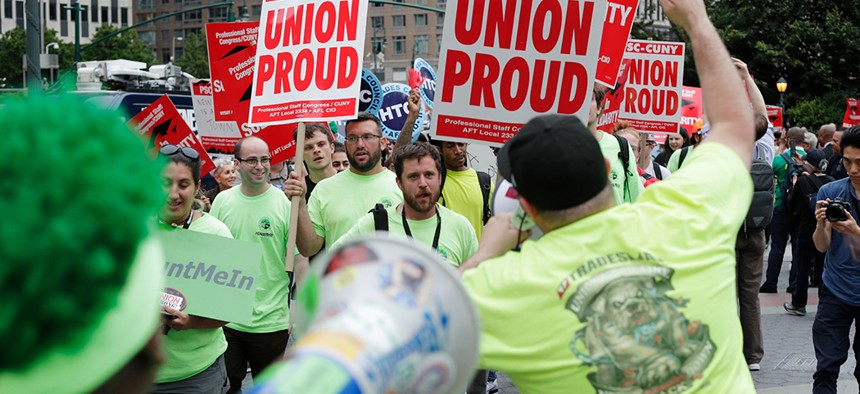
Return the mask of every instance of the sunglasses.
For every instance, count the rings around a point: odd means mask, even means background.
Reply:
[[[160,148],[159,153],[165,156],[170,156],[174,155],[178,153],[193,161],[199,160],[199,153],[195,149],[188,147],[181,147],[172,144],[168,144]]]

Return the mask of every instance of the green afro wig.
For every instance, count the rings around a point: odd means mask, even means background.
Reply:
[[[24,369],[61,345],[75,343],[84,346],[91,326],[102,320],[106,312],[115,306],[119,292],[124,286],[139,245],[149,234],[149,220],[162,201],[158,166],[145,155],[143,142],[120,120],[117,113],[97,109],[72,96],[9,99],[0,109],[0,123],[5,131],[0,150],[0,171],[5,179],[0,184],[0,207],[4,216],[0,223],[0,308],[0,371]]]

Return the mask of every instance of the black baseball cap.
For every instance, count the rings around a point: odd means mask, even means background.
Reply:
[[[828,161],[825,153],[821,150],[816,149],[809,152],[803,158],[803,160],[810,165],[820,172],[825,172],[827,169]]]
[[[550,210],[559,210],[573,207],[591,199],[604,189],[608,181],[606,162],[600,149],[598,142],[584,124],[576,117],[567,115],[542,115],[532,119],[521,128],[519,132],[502,147],[497,157],[499,171],[504,178],[509,181],[524,198],[539,208]]]

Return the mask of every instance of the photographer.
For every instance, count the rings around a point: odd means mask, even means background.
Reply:
[[[812,240],[819,251],[826,252],[825,267],[819,287],[819,305],[813,328],[813,342],[818,363],[814,378],[813,392],[836,392],[837,382],[840,366],[846,361],[849,344],[849,333],[852,322],[860,317],[860,227],[857,223],[859,207],[857,197],[860,192],[860,127],[853,127],[844,133],[840,142],[842,153],[842,163],[849,177],[822,186],[818,193],[815,213],[816,227]],[[854,375],[860,378],[860,368],[855,368]]]

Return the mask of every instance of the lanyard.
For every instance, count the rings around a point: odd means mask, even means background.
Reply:
[[[182,225],[183,229],[187,229],[189,228],[192,221],[194,210],[191,210],[183,226]],[[160,224],[168,225],[175,228],[178,227],[176,224],[170,223],[163,221],[159,216],[158,220]]]
[[[441,218],[438,207],[436,207],[436,212],[437,224],[433,241],[432,246],[434,250],[438,249],[439,240],[441,231]],[[402,218],[404,230],[407,236],[413,238],[408,224],[405,215],[405,206],[402,209]]]

